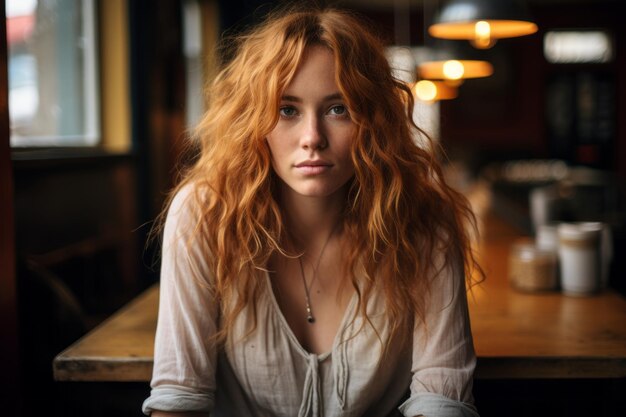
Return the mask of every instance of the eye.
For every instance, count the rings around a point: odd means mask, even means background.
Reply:
[[[334,116],[347,116],[348,112],[348,111],[345,105],[334,105],[328,110],[328,114]]]
[[[281,117],[285,118],[289,118],[293,117],[297,115],[297,110],[292,106],[284,106],[279,109],[279,113]]]

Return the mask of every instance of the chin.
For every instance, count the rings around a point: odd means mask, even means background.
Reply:
[[[346,189],[345,184],[337,186],[323,187],[303,187],[299,189],[294,190],[299,194],[308,197],[317,198],[321,198],[330,197],[338,194],[339,193],[345,193]]]
[[[336,190],[303,190],[301,191],[295,191],[299,194],[306,197],[317,198],[323,198],[331,196],[334,194]]]
[[[350,181],[328,181],[329,177],[322,181],[310,181],[291,181],[289,182],[282,180],[283,193],[294,193],[300,196],[314,198],[326,198],[346,193]]]

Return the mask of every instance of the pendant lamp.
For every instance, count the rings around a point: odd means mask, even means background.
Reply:
[[[474,47],[484,49],[492,47],[497,39],[529,35],[538,31],[537,25],[533,23],[527,10],[521,0],[449,0],[443,7],[428,30],[430,35],[437,38],[456,40],[469,40]]]
[[[486,61],[478,60],[464,60],[448,59],[450,60],[431,61],[423,62],[418,65],[418,71],[420,78],[432,80],[441,80],[446,82],[450,85],[455,86],[460,85],[464,79],[473,78],[479,78],[491,76],[493,73],[493,68],[492,64]]]
[[[447,100],[456,98],[458,94],[457,88],[441,81],[423,79],[415,83],[412,89],[417,98],[425,102],[432,102],[442,100]]]

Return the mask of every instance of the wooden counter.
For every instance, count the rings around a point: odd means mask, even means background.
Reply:
[[[626,299],[610,291],[590,297],[568,297],[559,293],[527,294],[512,290],[507,279],[507,264],[510,245],[520,234],[496,218],[489,218],[480,252],[487,279],[473,288],[469,296],[470,315],[478,361],[476,375],[477,379],[572,378],[605,378],[626,377]],[[153,348],[158,306],[158,287],[154,286],[108,320],[57,356],[54,361],[54,375],[57,380],[80,381],[149,381],[151,376]]]
[[[158,309],[159,286],[155,285],[147,290],[99,326],[59,354],[53,361],[54,378],[58,380],[71,381],[149,381],[151,377],[153,358],[153,350]]]
[[[468,294],[473,337],[478,360],[476,378],[603,378],[626,377],[626,299],[613,291],[607,291],[588,297],[565,296],[558,292],[526,293],[513,290],[508,282],[508,258],[511,244],[520,237],[519,233],[497,218],[489,217],[479,254],[481,262],[488,278],[475,288]]]

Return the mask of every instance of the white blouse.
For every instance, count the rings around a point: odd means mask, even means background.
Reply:
[[[367,307],[370,320],[378,333],[368,324],[361,328],[362,317],[352,320],[357,310],[356,294],[351,300],[330,351],[320,355],[307,352],[293,334],[274,297],[268,275],[266,290],[257,301],[258,324],[254,332],[244,337],[252,313],[248,308],[239,315],[225,348],[219,351],[211,344],[210,337],[219,326],[219,309],[211,293],[197,278],[211,276],[204,255],[198,247],[186,245],[195,225],[193,210],[187,202],[192,190],[188,186],[176,196],[168,213],[164,231],[159,308],[151,396],[143,403],[143,413],[150,414],[152,410],[173,411],[210,411],[212,416],[263,417],[369,416],[374,417],[423,415],[428,417],[477,416],[471,392],[475,358],[470,330],[462,265],[451,265],[433,281],[425,326],[417,326],[409,343],[391,343],[389,352],[384,358],[379,335],[384,341],[390,336],[384,320],[384,301],[382,295],[371,297]]]

